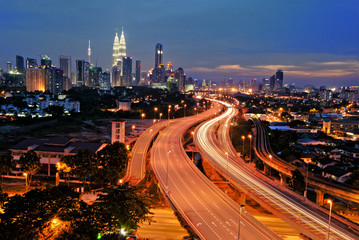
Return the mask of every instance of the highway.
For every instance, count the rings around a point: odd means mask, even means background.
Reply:
[[[194,141],[204,158],[236,187],[244,192],[264,207],[281,218],[299,231],[313,239],[328,239],[328,215],[301,201],[274,185],[268,178],[260,177],[248,166],[234,154],[228,135],[225,131],[228,132],[230,119],[234,116],[236,112],[232,107],[228,107],[227,111],[223,114],[213,119],[209,120],[197,127],[194,136]],[[348,229],[348,226],[332,218],[330,234],[330,239],[358,239],[359,236],[354,232]],[[217,133],[218,123],[222,123],[222,129]],[[226,156],[225,152],[229,153]]]
[[[136,185],[145,177],[146,171],[146,160],[148,149],[153,139],[156,135],[160,131],[168,124],[168,120],[163,120],[163,121],[155,124],[150,127],[143,132],[137,140],[131,152],[132,158],[129,163],[127,172],[125,178],[124,176],[124,181],[129,181],[132,185]]]
[[[162,189],[166,194],[170,200],[200,237],[202,239],[238,239],[239,225],[240,227],[240,239],[245,239],[249,240],[256,239],[281,239],[249,214],[220,190],[198,170],[187,155],[183,147],[181,139],[186,130],[192,126],[196,121],[200,121],[205,119],[219,110],[218,103],[214,108],[204,113],[199,114],[195,116],[178,119],[160,132],[152,147],[151,154],[151,165]]]

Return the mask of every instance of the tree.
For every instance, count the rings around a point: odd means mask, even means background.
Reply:
[[[30,150],[26,153],[21,155],[19,160],[20,170],[26,173],[27,183],[29,185],[30,185],[32,178],[33,174],[35,174],[40,168],[41,167],[40,158],[36,153],[34,150]]]
[[[52,224],[54,219],[67,219],[63,216],[66,216],[78,209],[78,200],[79,194],[67,187],[62,186],[44,189],[37,189],[29,191],[22,196],[20,195],[16,195],[8,199],[4,206],[4,213],[0,215],[0,230],[2,239],[48,239],[44,236],[42,236],[43,230],[47,228]]]
[[[119,178],[120,177],[123,177],[126,171],[127,166],[129,157],[129,152],[126,147],[124,143],[116,142],[115,143],[106,145],[104,148],[97,153],[97,166],[104,169],[110,169],[114,170],[120,174]]]
[[[16,166],[14,161],[13,160],[13,156],[10,154],[6,154],[4,155],[0,155],[0,175],[3,175],[7,174],[11,172],[15,169]],[[1,187],[3,183],[3,176],[1,178]]]
[[[60,164],[66,164],[66,166],[70,168],[69,174],[71,175],[78,176],[85,185],[86,180],[88,176],[92,171],[92,169],[94,161],[94,155],[90,149],[82,150],[84,149],[79,149],[76,155],[71,155],[65,156],[60,160]]]
[[[1,186],[0,187],[0,208],[2,208],[4,204],[7,200],[8,199],[8,195],[7,193],[3,193]]]
[[[130,186],[128,182],[127,182],[115,188],[111,187],[105,189],[104,192],[106,194],[101,194],[98,199],[93,205],[97,210],[97,212],[101,212],[104,219],[101,219],[99,222],[104,224],[101,228],[104,232],[108,231],[115,232],[121,229],[124,229],[128,232],[135,229],[139,227],[139,223],[147,220],[151,220],[149,215],[151,214],[150,209],[151,204],[149,198],[141,194],[141,189],[135,186]]]
[[[297,170],[292,171],[292,177],[289,184],[289,188],[290,186],[294,191],[302,194],[304,192],[305,188],[305,181],[304,177],[300,171],[301,170],[295,169]]]
[[[349,177],[345,183],[349,184],[357,188],[359,188],[359,169],[354,171],[353,171],[351,175]]]

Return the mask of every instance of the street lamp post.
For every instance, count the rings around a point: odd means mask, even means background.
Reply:
[[[308,184],[308,162],[306,165],[306,185],[304,193],[304,197],[307,198]]]
[[[245,140],[245,136],[242,136],[243,142],[243,147],[242,154],[244,158],[244,147]],[[244,160],[245,160],[246,159],[244,159]]]
[[[160,120],[161,122],[162,113],[159,114]]]
[[[28,188],[27,177],[27,173],[22,174],[25,176],[25,182],[26,190]]]
[[[185,116],[186,111],[185,113],[186,110],[186,106],[188,105],[184,104],[184,118]]]
[[[145,117],[145,113],[143,113],[141,114],[142,122],[142,129],[144,127],[143,122],[143,118]]]
[[[240,240],[240,235],[241,237],[240,233],[240,229],[241,221],[242,210],[245,206],[246,205],[241,205],[240,208],[239,220],[238,235],[237,239]]]
[[[156,106],[154,109],[155,113],[154,118],[156,121],[156,115],[158,108]]]
[[[330,239],[330,233],[331,219],[332,206],[333,204],[332,200],[329,200],[327,201],[330,205],[329,219],[328,226],[328,240]]]
[[[170,117],[171,105],[169,105],[168,108],[168,124],[169,126]]]
[[[250,140],[250,145],[249,149],[250,153],[250,160],[249,160],[251,163],[251,152],[252,144],[251,143],[252,139],[252,135],[250,133],[248,136]]]
[[[135,127],[135,125],[132,125],[132,133],[134,131]]]
[[[168,169],[169,155],[171,153],[170,149],[167,153],[167,162],[166,177],[165,192],[167,195],[168,191]]]

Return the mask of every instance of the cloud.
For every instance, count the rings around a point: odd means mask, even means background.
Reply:
[[[203,73],[232,74],[235,76],[262,76],[264,77],[272,75],[279,69],[283,70],[286,76],[292,77],[319,78],[337,78],[356,75],[359,75],[359,62],[350,60],[350,61],[306,62],[301,65],[259,65],[247,66],[243,67],[238,64],[228,65],[221,65],[211,68],[202,67],[194,68],[187,69],[188,72],[195,73]]]

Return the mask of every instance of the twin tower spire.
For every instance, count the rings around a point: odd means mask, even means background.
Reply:
[[[113,48],[113,66],[117,66],[121,64],[118,62],[122,62],[122,58],[126,56],[126,45],[123,28],[122,27],[122,31],[121,36],[119,41],[117,30],[116,33],[116,35],[114,39]]]

